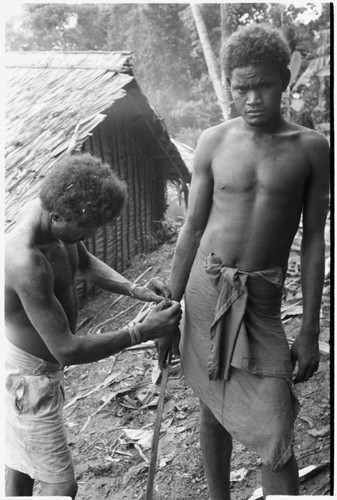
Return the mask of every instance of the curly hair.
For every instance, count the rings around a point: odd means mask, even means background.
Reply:
[[[251,24],[235,32],[225,40],[221,49],[221,63],[227,78],[231,78],[234,69],[251,65],[271,64],[281,72],[285,70],[290,62],[291,52],[287,41],[281,31],[264,24]]]
[[[120,212],[126,199],[126,184],[113,172],[108,164],[104,163],[98,158],[86,153],[87,154],[66,155],[55,164],[42,182],[39,195],[43,205],[47,210],[57,212],[68,221],[77,223],[81,225],[102,225],[113,220]]]

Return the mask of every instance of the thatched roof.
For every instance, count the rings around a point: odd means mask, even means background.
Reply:
[[[171,142],[175,145],[178,150],[190,174],[192,174],[193,169],[193,165],[195,150],[189,146],[183,143],[177,141],[171,138]]]
[[[111,107],[116,100],[123,98],[126,94],[125,87],[135,79],[132,73],[132,54],[127,52],[9,52],[6,55],[6,85],[7,95],[6,118],[6,225],[8,230],[14,222],[18,211],[23,204],[37,194],[39,181],[58,158],[67,152],[78,148],[88,137],[93,129],[106,118],[104,111]]]

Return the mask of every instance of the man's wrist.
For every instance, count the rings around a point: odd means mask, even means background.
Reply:
[[[302,323],[302,328],[301,326],[300,334],[313,340],[318,340],[320,333],[320,326],[312,323],[309,323],[305,322],[307,323]]]
[[[142,343],[143,341],[144,343],[143,332],[141,326],[139,323],[132,323],[131,321],[131,323],[124,327],[123,330],[128,332],[130,338],[131,344],[131,346],[137,345]]]
[[[140,287],[141,285],[137,284],[139,283],[134,282],[132,283],[131,284],[131,285],[129,289],[129,295],[133,298],[135,298],[135,296],[134,292],[136,288],[136,287]]]

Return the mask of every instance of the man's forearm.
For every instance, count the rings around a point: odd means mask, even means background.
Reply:
[[[178,301],[182,299],[189,276],[192,265],[200,242],[201,234],[195,233],[191,227],[186,223],[183,227],[179,235],[174,255],[170,277],[170,288],[172,299]]]
[[[84,269],[80,269],[85,279],[95,286],[114,293],[125,295],[129,295],[131,284],[132,284],[129,280],[99,259],[92,255],[91,254],[87,265]]]
[[[304,245],[302,245],[301,257],[301,277],[303,300],[303,330],[309,330],[314,334],[315,330],[319,334],[320,311],[324,281],[325,263],[325,246],[324,241],[320,241],[317,243],[312,245],[308,248]]]
[[[72,340],[72,345],[67,345],[59,360],[64,366],[95,362],[118,353],[131,346],[135,343],[139,344],[155,338],[152,332],[142,324],[138,324],[136,333],[125,328],[94,335],[83,335],[79,336],[75,335]]]

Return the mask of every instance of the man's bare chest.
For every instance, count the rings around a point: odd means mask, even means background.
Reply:
[[[273,147],[264,148],[252,147],[242,144],[242,147],[232,148],[227,148],[226,154],[218,154],[213,158],[212,167],[215,190],[222,192],[247,193],[258,192],[271,195],[276,194],[283,195],[295,194],[302,191],[305,183],[310,172],[310,167],[305,157],[303,157],[295,151],[279,147],[271,148]]]
[[[78,268],[78,256],[76,248],[72,245],[66,245],[62,243],[56,243],[56,244],[42,251],[49,264],[53,278],[54,284],[54,289],[55,293],[65,290],[73,285],[75,273]]]

